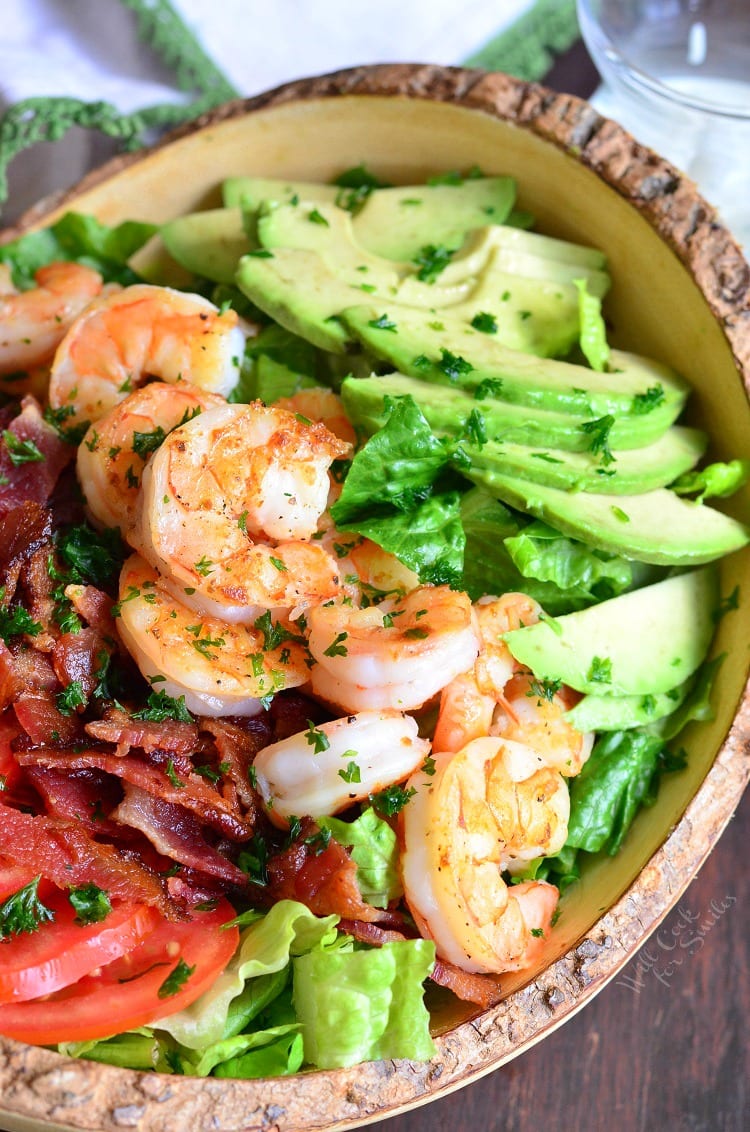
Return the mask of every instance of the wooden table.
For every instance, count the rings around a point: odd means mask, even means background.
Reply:
[[[746,1132],[750,1127],[750,953],[748,915],[750,904],[750,793],[695,881],[646,946],[654,967],[641,976],[633,962],[574,1018],[527,1053],[468,1087],[410,1113],[371,1125],[373,1132],[634,1132]],[[596,85],[596,74],[580,44],[554,65],[545,85],[588,97]]]

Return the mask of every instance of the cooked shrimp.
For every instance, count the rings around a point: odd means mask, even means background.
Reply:
[[[337,531],[326,511],[321,518],[318,531],[314,537],[336,560],[344,594],[358,606],[377,604],[387,598],[402,597],[419,585],[419,576],[392,554],[370,540],[356,533]]]
[[[594,740],[594,732],[582,733],[565,720],[565,714],[580,697],[570,688],[538,681],[528,673],[517,673],[505,686],[502,700],[489,733],[527,744],[539,753],[547,766],[554,768],[567,777],[576,776],[590,755]]]
[[[36,287],[19,293],[13,288],[8,275],[4,273],[0,297],[0,376],[42,365],[51,358],[71,324],[103,289],[103,278],[93,269],[75,263],[55,262],[39,269],[35,274]]]
[[[226,405],[208,411],[171,432],[144,470],[139,528],[129,538],[145,557],[183,592],[188,606],[231,620],[252,621],[265,609],[300,608],[335,595],[339,588],[339,573],[334,559],[311,537],[326,503],[328,489],[327,470],[332,460],[348,451],[348,445],[334,437],[323,425],[301,423],[293,414],[255,402],[250,405]]]
[[[443,685],[472,664],[477,655],[479,644],[468,595],[445,586],[421,586],[405,596],[359,610],[341,602],[328,602],[316,606],[309,611],[309,649],[316,662],[311,674],[313,692],[319,697],[348,711],[389,709],[411,710],[421,706],[433,697]]]
[[[422,934],[433,939],[439,956],[470,972],[498,973],[520,969],[534,960],[536,933],[547,930],[559,895],[554,887],[541,881],[508,889],[501,874],[512,863],[559,851],[566,839],[569,802],[566,784],[559,774],[541,765],[537,754],[519,744],[493,737],[474,740],[456,754],[436,754],[430,773],[422,769],[409,779],[406,787],[415,791],[400,815],[404,846],[401,862],[406,901]]]
[[[141,475],[146,462],[171,430],[205,410],[225,404],[224,398],[181,381],[174,384],[154,382],[144,386],[129,395],[89,428],[78,450],[77,462],[78,478],[90,512],[98,523],[106,527],[119,527],[123,535],[134,525]]]
[[[136,554],[125,561],[120,577],[118,633],[142,673],[157,689],[175,697],[184,696],[188,709],[203,715],[255,715],[262,710],[264,699],[284,689],[302,685],[309,677],[307,649],[293,627],[267,616],[254,626],[226,624],[212,617],[199,617],[169,593],[158,573]]]
[[[151,376],[172,383],[182,379],[210,392],[227,395],[237,382],[245,341],[236,312],[229,310],[222,313],[211,303],[200,296],[146,284],[137,284],[98,300],[75,321],[57,349],[51,371],[49,397],[52,408],[68,410],[71,422],[95,422]]]
[[[422,764],[429,753],[429,741],[419,738],[415,719],[397,712],[366,711],[319,725],[266,747],[257,755],[254,764],[258,789],[270,818],[277,826],[286,827],[292,815],[319,817],[334,814],[386,787],[404,781]]]
[[[300,390],[289,397],[279,398],[273,402],[274,407],[301,415],[309,421],[323,423],[327,429],[340,439],[351,445],[355,445],[357,437],[355,429],[347,415],[341,398],[331,390],[325,387],[314,387]]]
[[[517,666],[502,638],[507,631],[538,622],[541,607],[524,593],[509,592],[499,597],[486,597],[477,602],[474,607],[480,639],[480,650],[472,670],[462,674],[442,689],[440,709],[433,742],[436,751],[456,752],[472,740],[489,734],[496,705]]]

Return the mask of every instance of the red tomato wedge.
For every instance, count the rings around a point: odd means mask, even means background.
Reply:
[[[235,913],[228,901],[222,899],[210,911],[194,911],[188,921],[170,922],[160,917],[157,926],[129,953],[103,967],[100,973],[87,975],[75,983],[42,1000],[0,1005],[0,1034],[31,1044],[50,1045],[60,1042],[101,1039],[140,1026],[150,1024],[189,1005],[211,986],[233,955],[239,939],[239,930],[234,926],[223,931],[223,925],[234,918]]]
[[[31,882],[38,875],[29,867],[15,864],[0,856],[0,902],[4,902],[9,897]]]
[[[84,925],[75,922],[76,913],[64,892],[53,888],[41,893],[44,905],[54,913],[54,920],[42,923],[36,931],[5,939],[0,944],[0,1003],[22,1002],[42,997],[76,982],[86,975],[131,951],[160,923],[161,916],[155,909],[142,905],[124,905],[114,908],[101,922]]]

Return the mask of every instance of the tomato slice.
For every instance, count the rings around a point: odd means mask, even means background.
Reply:
[[[159,923],[132,951],[92,974],[42,1000],[0,1005],[0,1034],[32,1044],[49,1045],[64,1041],[95,1040],[156,1021],[189,1005],[208,989],[223,970],[237,947],[239,932],[236,926],[223,930],[223,925],[235,917],[235,913],[228,901],[222,899],[210,910],[194,912],[189,920],[173,922],[160,918]]]
[[[0,902],[4,902],[8,897],[14,894],[33,880],[38,875],[29,867],[15,864],[6,858],[0,856]]]
[[[35,932],[22,934],[3,941],[0,945],[0,1003],[22,1002],[49,994],[78,981],[84,976],[124,955],[138,945],[158,924],[161,918],[158,911],[144,905],[123,905],[116,907],[100,922],[84,925],[75,922],[76,913],[64,892],[51,888],[43,897],[43,904],[54,913],[54,920],[42,923]]]

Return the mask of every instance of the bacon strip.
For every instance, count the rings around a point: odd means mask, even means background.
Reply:
[[[33,443],[44,459],[40,460],[14,465],[7,444],[0,445],[0,474],[4,478],[0,490],[0,514],[5,514],[28,500],[41,504],[48,500],[63,469],[75,455],[74,447],[60,439],[53,427],[44,421],[40,407],[34,396],[28,395],[22,399],[20,414],[14,418],[6,428],[20,440]]]
[[[301,902],[317,915],[337,914],[343,917],[364,921],[378,921],[383,915],[381,910],[365,903],[362,899],[356,878],[356,865],[345,848],[333,839],[321,853],[319,844],[307,842],[315,835],[317,828],[310,819],[305,819],[299,836],[289,848],[271,857],[267,863],[270,880],[268,892],[274,900],[291,899]]]
[[[52,525],[50,512],[39,503],[29,500],[0,516],[0,574],[6,587],[6,602],[12,598],[20,569],[24,562],[51,539]]]
[[[40,765],[58,768],[69,772],[89,768],[97,768],[137,786],[156,797],[194,812],[206,823],[233,840],[242,841],[250,837],[252,830],[227,804],[225,800],[198,775],[189,773],[177,783],[158,768],[143,760],[132,755],[122,756],[93,749],[77,752],[41,748],[19,753],[18,760],[21,765]]]
[[[201,729],[213,735],[220,763],[226,765],[226,773],[233,785],[238,798],[248,812],[248,820],[257,821],[260,811],[257,797],[250,784],[250,770],[254,759],[260,749],[271,741],[271,728],[266,719],[250,719],[244,727],[229,721],[205,717],[201,719]]]
[[[50,816],[76,823],[93,835],[117,836],[119,830],[115,823],[107,819],[107,815],[120,801],[122,790],[119,782],[99,771],[94,770],[80,771],[72,775],[49,767],[37,766],[26,766],[23,772],[44,801],[46,813]]]
[[[199,750],[201,746],[198,727],[195,723],[190,723],[169,719],[162,721],[137,720],[117,710],[111,710],[105,719],[92,722],[86,725],[86,732],[97,740],[117,744],[117,755],[123,756],[133,747],[140,748],[149,753],[159,750],[164,750],[176,754],[188,755]]]
[[[161,854],[195,870],[218,878],[233,886],[247,887],[247,878],[245,873],[206,842],[199,823],[195,816],[184,809],[149,794],[135,786],[128,784],[125,788],[125,797],[111,815],[114,820],[141,831]]]
[[[125,901],[144,903],[157,908],[170,919],[177,919],[178,913],[165,894],[159,878],[141,863],[127,857],[116,847],[94,841],[83,829],[69,822],[44,816],[27,814],[0,804],[0,854],[19,866],[29,867],[62,888],[92,883],[105,890],[113,898]]]

